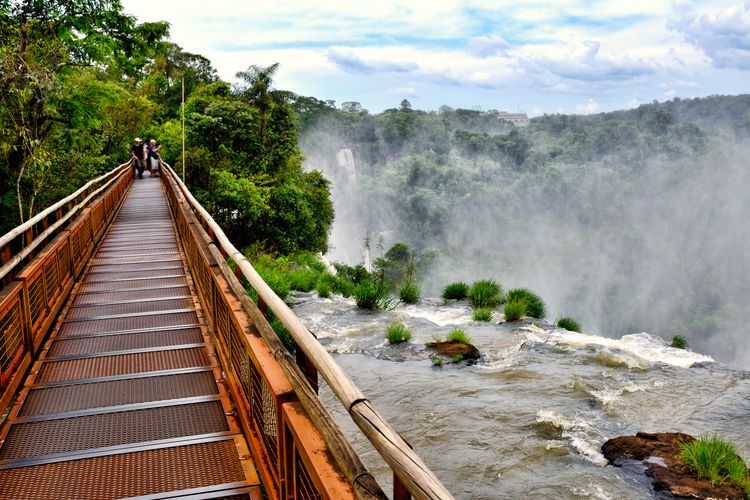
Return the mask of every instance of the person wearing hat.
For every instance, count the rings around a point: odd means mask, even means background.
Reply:
[[[135,138],[134,143],[131,148],[131,156],[133,160],[134,176],[137,170],[137,175],[139,179],[143,179],[143,173],[145,166],[146,157],[146,153],[145,146],[140,138]]]

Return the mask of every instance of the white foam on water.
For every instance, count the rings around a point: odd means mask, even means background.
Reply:
[[[549,342],[574,347],[579,349],[594,346],[602,347],[614,361],[619,361],[630,367],[646,368],[657,362],[687,368],[696,363],[714,362],[712,357],[686,350],[671,347],[668,343],[661,338],[644,332],[635,334],[624,335],[619,339],[615,339],[558,329],[547,332],[533,325],[520,328],[529,333],[529,339],[538,342]]]
[[[643,391],[647,388],[631,382],[626,383],[624,386],[617,388],[604,388],[597,390],[592,390],[586,391],[592,396],[605,405],[611,405],[621,400],[624,394]]]
[[[598,466],[603,466],[607,465],[607,460],[599,450],[600,446],[596,441],[596,430],[591,423],[578,416],[572,419],[567,417],[561,413],[552,410],[540,409],[537,413],[537,422],[549,424],[560,429],[562,437],[567,439],[572,447],[581,455],[592,463]]]
[[[436,308],[410,305],[402,307],[400,311],[409,317],[423,319],[429,321],[438,326],[456,325],[470,323],[472,321],[472,314],[469,308],[460,308],[456,307],[446,308]]]

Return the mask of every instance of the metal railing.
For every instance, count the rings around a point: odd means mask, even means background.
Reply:
[[[23,379],[28,368],[36,357],[43,340],[53,325],[58,313],[66,301],[75,281],[85,266],[96,244],[103,234],[132,179],[128,164],[123,164],[104,175],[89,182],[77,191],[6,234],[0,238],[0,277],[3,287],[0,293],[0,411],[6,408]]]
[[[453,498],[450,493],[411,448],[385,420],[287,305],[274,293],[193,196],[169,165],[163,164],[164,180],[170,205],[204,312],[205,319],[209,326],[242,422],[267,491],[273,498],[385,498],[384,494],[362,463],[317,397],[317,373],[321,374],[351,417],[394,473],[394,498]],[[292,358],[267,321],[269,310],[287,329],[297,345],[297,359]],[[244,278],[259,296],[257,306],[249,297],[241,283]],[[234,260],[234,272],[226,263],[227,259]]]

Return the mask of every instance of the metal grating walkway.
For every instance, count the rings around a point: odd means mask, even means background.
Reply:
[[[221,372],[196,305],[197,300],[185,267],[160,180],[153,178],[136,180],[71,298],[0,433],[0,497],[13,499],[104,498],[142,497],[151,498],[261,498],[259,480],[221,378]]]

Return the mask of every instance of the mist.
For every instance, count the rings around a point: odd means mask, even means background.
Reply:
[[[670,339],[677,334],[684,335],[693,349],[734,367],[750,368],[744,320],[750,308],[750,215],[748,141],[720,119],[700,123],[702,130],[672,110],[677,119],[651,137],[586,146],[598,154],[566,155],[566,129],[551,132],[549,126],[532,125],[523,133],[530,145],[523,161],[501,154],[471,154],[456,145],[456,128],[445,127],[445,149],[435,152],[435,138],[416,127],[406,149],[380,137],[376,152],[324,119],[303,134],[301,144],[307,168],[320,169],[331,182],[336,215],[328,258],[353,265],[362,262],[364,236],[382,242],[383,252],[396,242],[404,242],[419,254],[434,253],[435,259],[420,281],[424,296],[438,296],[446,283],[494,278],[506,288],[527,287],[541,295],[548,306],[548,320],[570,315],[582,323],[584,332],[612,337],[644,331]]]

